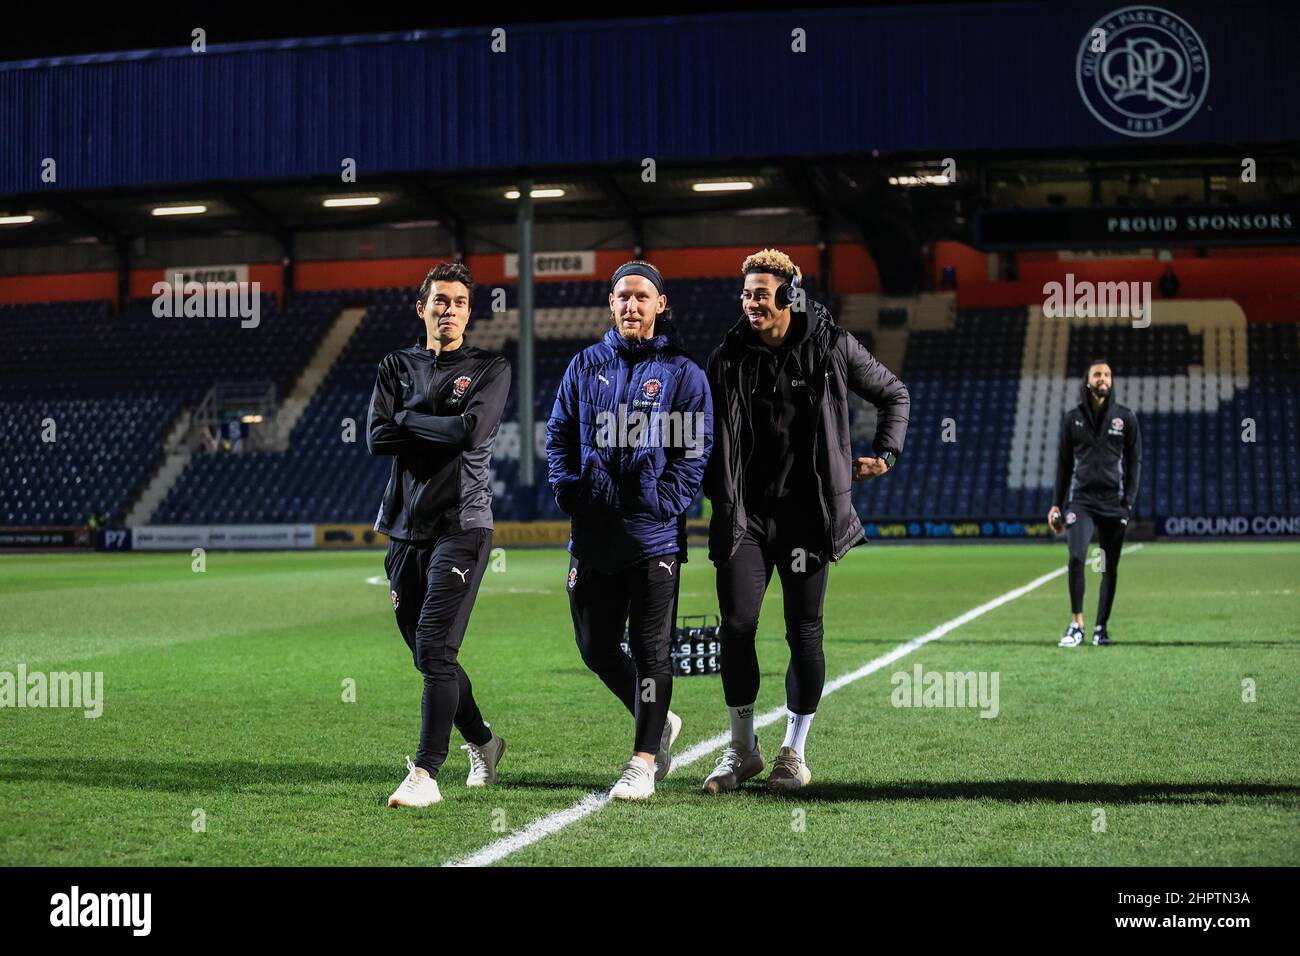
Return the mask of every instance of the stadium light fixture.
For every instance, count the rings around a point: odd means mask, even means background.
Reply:
[[[719,182],[697,182],[692,184],[692,190],[696,192],[712,192],[745,191],[751,190],[755,187],[753,181],[723,181]]]
[[[263,420],[263,416],[259,414],[250,414],[242,416],[241,422],[247,424],[252,424],[261,423]]]
[[[530,197],[536,199],[555,198],[559,198],[565,195],[565,190],[561,188],[534,188],[530,190]],[[505,193],[505,198],[509,200],[517,200],[521,197],[518,189],[511,189]]]
[[[157,207],[152,210],[152,215],[156,217],[180,215],[193,215],[206,213],[208,209],[207,205],[197,204],[191,205],[184,205]]]
[[[327,198],[321,204],[326,208],[339,208],[373,206],[380,205],[381,198],[377,196],[353,196],[351,197]]]
[[[925,174],[919,175],[892,176],[887,180],[891,185],[906,186],[920,186],[927,185],[946,186],[951,184],[949,179],[944,174]]]
[[[11,225],[26,224],[34,222],[34,216],[30,215],[8,215],[0,217],[0,225]]]

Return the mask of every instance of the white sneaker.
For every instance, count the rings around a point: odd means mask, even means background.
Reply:
[[[491,740],[481,747],[470,743],[463,744],[460,749],[467,751],[470,764],[470,770],[466,780],[466,787],[483,787],[495,784],[497,777],[497,765],[506,750],[506,742],[493,731]]]
[[[437,782],[424,768],[416,767],[408,756],[406,761],[409,774],[388,799],[388,807],[426,807],[442,800]]]
[[[744,748],[739,741],[733,740],[724,750],[714,769],[705,780],[703,786],[704,792],[714,794],[725,791],[733,791],[739,789],[744,782],[760,773],[767,766],[760,747],[756,742],[754,750],[750,751]]]
[[[1058,643],[1058,647],[1076,647],[1081,645],[1085,640],[1083,629],[1078,625],[1072,622]]]
[[[682,725],[681,717],[669,710],[661,740],[659,750],[655,757],[655,782],[659,781],[665,778],[671,770],[672,763],[671,754],[671,748],[680,733]]]
[[[782,790],[796,790],[808,785],[811,780],[811,773],[802,756],[792,748],[783,746],[766,781],[768,788]]]
[[[639,758],[633,757],[624,765],[621,776],[610,791],[610,797],[614,799],[637,800],[647,799],[655,793],[654,774],[646,763]]]

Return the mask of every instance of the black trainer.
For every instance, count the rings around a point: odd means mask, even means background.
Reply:
[[[1094,630],[1092,642],[1095,646],[1107,646],[1113,643],[1109,636],[1106,628],[1102,625],[1097,625]]]
[[[1081,627],[1072,621],[1058,643],[1058,647],[1076,647],[1082,644],[1085,640],[1085,636]]]

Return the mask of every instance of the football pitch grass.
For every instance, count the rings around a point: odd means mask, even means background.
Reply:
[[[421,683],[393,621],[380,552],[208,553],[205,572],[191,571],[191,554],[0,556],[0,672],[103,672],[103,714],[95,720],[69,709],[0,709],[0,865],[436,865],[468,857],[610,787],[631,747],[632,720],[577,656],[565,588],[567,558],[561,551],[512,549],[486,575],[461,656],[486,717],[509,744],[497,787],[469,792],[457,734],[441,778],[444,802],[424,810],[390,810],[385,804],[416,748]],[[1066,580],[1061,575],[921,645],[824,698],[808,739],[812,786],[796,795],[770,795],[753,782],[741,793],[710,797],[699,792],[716,752],[672,773],[647,804],[609,804],[506,855],[498,865],[1184,865],[1300,864],[1300,543],[1153,543],[1123,556],[1110,648],[1054,646],[1067,618]],[[1064,565],[1064,546],[1012,545],[858,547],[830,572],[825,643],[829,681]],[[998,675],[997,716],[981,717],[979,707],[898,707],[894,674],[924,672]],[[685,721],[677,752],[724,732],[728,723],[717,676],[677,679],[671,706]],[[772,581],[759,629],[760,714],[783,705],[786,661],[779,582]],[[713,568],[698,548],[683,569],[680,613],[716,613]],[[780,719],[759,732],[770,766],[785,730]],[[1089,569],[1085,619],[1090,635],[1099,576]]]

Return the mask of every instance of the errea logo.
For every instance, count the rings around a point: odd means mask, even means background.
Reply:
[[[58,927],[131,927],[134,936],[148,936],[151,931],[151,893],[81,893],[77,885],[73,885],[69,893],[56,893],[51,898],[50,926]]]

